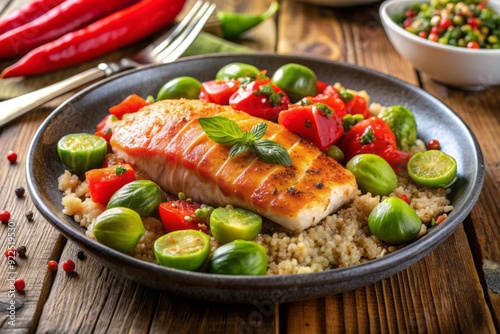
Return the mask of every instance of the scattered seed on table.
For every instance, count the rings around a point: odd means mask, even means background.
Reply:
[[[0,219],[1,223],[5,223],[4,224],[8,223],[11,217],[11,216],[10,212],[6,210],[2,210],[1,212],[0,210]]]
[[[22,279],[16,279],[14,283],[14,286],[17,291],[23,291],[25,288],[25,281]]]
[[[54,272],[58,270],[58,265],[57,261],[53,260],[50,260],[48,263],[48,269],[52,272]]]
[[[25,215],[25,217],[28,219],[26,220],[32,221],[33,219],[33,215],[34,217],[33,211],[29,210],[31,211],[27,211]]]
[[[17,155],[14,151],[10,150],[7,155],[7,159],[13,164],[16,163],[17,159]]]
[[[70,273],[74,272],[75,268],[75,264],[71,259],[67,259],[69,260],[64,261],[62,265],[64,271],[68,273]]]
[[[14,260],[17,256],[17,251],[15,247],[9,247],[11,248],[7,248],[4,252],[5,257],[10,260]]]
[[[79,250],[81,251],[78,251],[77,256],[78,259],[82,261],[86,259],[86,256],[83,250]]]
[[[17,250],[17,254],[21,257],[25,257],[26,255],[26,250],[27,252],[26,246],[20,246],[15,250]]]
[[[15,193],[17,197],[23,197],[25,193],[25,191],[24,187],[20,186],[17,186],[15,189]]]

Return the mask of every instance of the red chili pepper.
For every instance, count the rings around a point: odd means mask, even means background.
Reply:
[[[346,161],[349,161],[354,155],[365,153],[370,153],[378,155],[386,160],[396,172],[406,166],[411,154],[401,151],[397,149],[396,139],[394,134],[387,123],[379,117],[371,117],[356,124],[347,132],[342,140],[339,144],[340,149],[344,152]]]
[[[13,29],[28,23],[41,16],[53,8],[65,1],[66,0],[33,0],[27,3],[23,6],[18,9],[11,14],[0,20],[0,34],[2,34]]]
[[[116,117],[121,120],[123,116],[128,113],[132,113],[136,112],[143,107],[147,105],[151,104],[151,101],[146,100],[136,94],[131,94],[118,104],[110,108],[109,107],[109,112]]]
[[[82,29],[67,34],[51,42],[45,44],[33,50],[13,65],[5,69],[2,73],[3,78],[19,76],[25,76],[38,74],[71,66],[100,56],[118,48],[136,41],[159,30],[172,22],[184,6],[185,0],[144,0],[97,21]]]
[[[69,0],[52,9],[44,15],[28,23],[14,29],[0,36],[0,58],[8,58],[23,55],[37,47],[60,37],[65,34],[84,27],[90,23],[133,4],[139,0],[108,0],[103,2],[102,0]]]

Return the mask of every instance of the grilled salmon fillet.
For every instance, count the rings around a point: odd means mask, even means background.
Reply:
[[[280,125],[254,117],[230,107],[194,100],[162,100],[145,107],[136,113],[125,115],[121,121],[114,122],[113,133],[110,143],[114,153],[143,172],[166,191],[175,194],[182,192],[196,201],[214,206],[224,206],[228,204],[253,211],[293,231],[302,230],[314,225],[352,199],[357,190],[355,178],[350,172],[312,145]],[[216,143],[208,137],[198,122],[198,118],[218,115],[233,120],[245,131],[249,131],[257,123],[266,122],[268,126],[265,138],[275,141],[288,150],[293,165],[289,167],[264,162],[248,152],[229,159],[228,155],[230,147]]]

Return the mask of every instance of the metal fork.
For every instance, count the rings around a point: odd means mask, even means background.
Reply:
[[[139,67],[143,65],[155,63],[166,63],[173,62],[183,54],[196,38],[214,11],[216,5],[206,1],[199,0],[194,4],[192,8],[178,25],[160,37],[137,54],[130,58],[124,58],[116,63],[101,63],[96,67],[49,86],[15,98],[0,102],[0,127],[14,119],[59,96],[85,84],[106,77],[108,77],[125,70]]]

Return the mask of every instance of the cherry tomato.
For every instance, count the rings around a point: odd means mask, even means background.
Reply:
[[[7,159],[12,163],[16,163],[17,159],[17,155],[14,151],[10,150],[7,155]]]
[[[166,231],[169,232],[180,230],[192,229],[197,230],[205,230],[205,220],[197,217],[195,213],[197,209],[201,208],[200,204],[189,202],[182,200],[176,200],[174,201],[164,202],[159,204],[159,212],[161,220]]]
[[[106,205],[113,194],[124,185],[135,180],[136,179],[134,171],[130,165],[126,164],[122,164],[120,165],[115,165],[103,168],[90,170],[85,173],[86,180],[89,188],[89,191],[92,201]]]
[[[403,195],[397,196],[408,204],[412,203],[411,202],[407,195],[405,194],[401,194]]]
[[[301,137],[310,141],[321,150],[327,150],[329,146],[336,142],[344,133],[344,129],[342,124],[342,120],[330,107],[325,104],[320,103],[316,103],[311,105],[297,106],[283,111],[279,114],[278,123],[284,126],[288,129],[300,135]]]
[[[6,210],[2,210],[1,212],[0,210],[0,219],[1,223],[8,223],[11,217],[11,216],[10,212]]]
[[[111,123],[117,121],[118,119],[115,115],[109,114],[96,126],[96,130],[94,134],[103,138],[109,143],[112,133]]]
[[[288,97],[281,88],[271,83],[270,79],[266,79],[264,80],[257,80],[250,83],[245,87],[240,88],[233,94],[229,100],[229,104],[235,109],[247,112],[248,113],[253,116],[269,120],[275,120],[281,111],[287,109],[290,102]]]
[[[387,161],[396,172],[405,167],[411,155],[405,152],[399,151],[397,148],[396,139],[394,134],[387,123],[383,120],[377,117],[371,117],[356,124],[346,133],[339,146],[344,153],[346,161],[348,161],[357,154],[370,153],[378,155]]]
[[[135,94],[131,94],[121,102],[113,107],[109,108],[109,112],[114,115],[119,119],[122,119],[123,115],[136,112],[143,107],[152,103]]]
[[[480,49],[480,44],[478,42],[474,41],[471,41],[467,43],[466,47],[470,49]]]
[[[201,86],[201,90],[199,98],[203,101],[216,103],[220,105],[228,105],[230,97],[238,90],[240,82],[237,80],[213,80],[211,81],[203,82]]]

